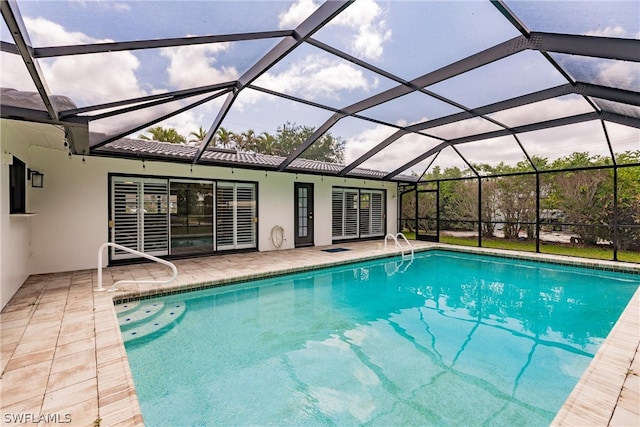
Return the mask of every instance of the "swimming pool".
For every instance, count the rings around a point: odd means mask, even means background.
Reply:
[[[538,425],[549,424],[638,286],[639,276],[431,250],[417,256],[412,264],[386,259],[275,278],[245,284],[154,299],[118,306],[127,352],[146,425],[240,425],[245,424],[310,425],[392,425],[479,425]]]

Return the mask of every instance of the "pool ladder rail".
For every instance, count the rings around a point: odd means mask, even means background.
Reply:
[[[404,273],[409,267],[412,263],[414,259],[414,248],[403,233],[400,232],[395,235],[390,233],[385,236],[385,240],[384,247],[386,251],[389,237],[394,241],[396,247],[400,248],[402,257],[401,261],[395,263],[395,267],[393,271],[389,272],[385,264],[385,270],[389,276],[390,276],[398,272]],[[400,244],[399,237],[405,242],[410,251],[410,258],[405,252],[405,248]],[[408,257],[409,261],[405,266],[405,262]],[[404,266],[400,272],[400,268]]]
[[[169,283],[176,279],[178,274],[176,266],[170,262],[148,254],[111,242],[106,242],[99,247],[98,254],[98,266],[97,270],[98,276],[98,287],[94,291],[104,291],[105,289],[102,283],[102,258],[103,250],[108,246],[116,248],[148,259],[170,267],[172,270],[172,277],[166,280],[120,280],[115,283],[107,290],[111,292],[117,290],[116,286],[120,284],[156,284],[160,285]]]
[[[410,254],[412,261],[414,257],[414,248],[403,233],[400,232],[395,235],[390,233],[385,236],[384,248],[387,249],[388,238],[391,238],[394,242],[396,247],[400,248],[403,260],[404,260],[406,256],[404,247],[400,243],[398,237],[402,238],[410,250]]]

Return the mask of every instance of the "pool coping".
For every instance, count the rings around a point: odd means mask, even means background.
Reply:
[[[144,424],[115,310],[115,303],[172,293],[183,293],[207,287],[225,286],[262,278],[294,273],[399,255],[400,251],[396,249],[383,250],[379,242],[356,242],[332,246],[353,247],[352,253],[346,251],[323,258],[324,262],[309,262],[302,265],[281,265],[264,269],[256,267],[249,273],[233,277],[227,276],[212,280],[195,280],[187,273],[174,284],[159,286],[129,285],[116,292],[94,292],[97,275],[95,271],[78,272],[79,280],[69,279],[69,288],[91,291],[93,301],[92,332],[95,339],[95,378],[91,378],[89,391],[81,403],[50,403],[63,389],[53,392],[43,392],[43,397],[31,399],[29,405],[10,405],[2,410],[24,411],[31,407],[38,408],[37,401],[41,402],[37,413],[41,414],[50,411],[75,411],[84,424],[140,426]],[[633,408],[633,403],[638,401],[639,360],[637,356],[640,326],[640,292],[639,288],[552,423],[552,425],[623,425],[631,420],[638,424],[638,410]],[[507,258],[586,267],[609,271],[621,271],[640,275],[640,265],[483,248],[465,247],[423,242],[414,242],[417,252],[441,249],[446,251],[490,255]],[[105,288],[120,279],[123,272],[122,268],[108,267],[105,279]],[[6,316],[3,311],[2,323],[13,326],[18,316]],[[3,361],[3,378],[8,365],[16,361],[12,352],[9,360]],[[26,307],[32,315],[37,311],[38,303],[32,308]],[[313,253],[324,247],[312,247],[306,252]],[[8,353],[3,339],[3,360]],[[165,275],[166,271],[149,269],[160,275]],[[2,380],[2,393],[9,391]],[[57,275],[53,274],[46,280],[57,280]],[[26,328],[29,322],[18,322]],[[283,251],[277,251],[284,258]]]

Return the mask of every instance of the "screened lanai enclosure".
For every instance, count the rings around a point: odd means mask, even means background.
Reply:
[[[509,248],[558,253],[559,248],[595,248],[599,258],[632,261],[640,246],[640,2],[636,1],[237,1],[2,1],[2,119],[52,124],[60,129],[70,156],[100,156],[218,166],[394,182],[398,183],[399,229],[411,237],[462,244]],[[172,129],[184,137],[180,147],[144,142],[151,128]],[[292,128],[302,139],[286,139]]]

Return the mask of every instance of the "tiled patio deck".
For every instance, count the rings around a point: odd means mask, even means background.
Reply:
[[[126,285],[117,293],[95,292],[97,275],[95,270],[63,273],[30,276],[0,315],[2,376],[0,380],[3,425],[34,425],[34,418],[41,420],[40,425],[52,425],[65,422],[69,425],[135,426],[143,424],[112,300],[130,295],[156,293],[156,285]],[[553,425],[640,425],[640,359],[637,352],[640,339],[640,290],[634,296],[631,302],[554,421]],[[381,249],[380,242],[363,242],[339,245],[352,250],[338,253],[325,253],[317,247],[271,252],[235,254],[176,261],[180,277],[171,288],[185,288],[195,284],[231,281],[240,277],[249,278],[372,257],[386,256],[394,252]],[[106,287],[115,281],[128,278],[142,279],[167,277],[167,268],[155,263],[105,268],[104,277]],[[415,242],[415,247],[424,248],[435,245],[423,242]]]

